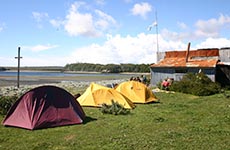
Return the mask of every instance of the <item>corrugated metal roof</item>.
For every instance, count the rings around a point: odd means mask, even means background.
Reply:
[[[230,66],[230,62],[219,62],[216,64],[221,65],[226,65]]]
[[[151,65],[151,67],[215,67],[218,61],[219,51],[219,49],[200,49],[198,50],[193,50],[189,51],[189,53],[187,61],[186,60],[187,51],[171,51],[165,52],[165,56],[163,60],[162,60],[156,64]]]

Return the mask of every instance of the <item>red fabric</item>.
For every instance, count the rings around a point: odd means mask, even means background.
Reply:
[[[79,103],[75,99],[73,95],[61,88],[53,86],[43,86],[35,88],[29,91],[19,98],[15,104],[11,108],[3,121],[3,125],[8,126],[12,126],[24,128],[33,130],[33,129],[53,127],[66,125],[77,124],[82,123],[84,118],[85,118],[85,114]]]
[[[169,82],[167,81],[163,81],[162,84],[162,86],[167,87],[169,86]]]

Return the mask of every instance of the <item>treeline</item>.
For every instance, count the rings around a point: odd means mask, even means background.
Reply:
[[[135,72],[146,73],[150,72],[150,64],[108,64],[104,65],[100,64],[84,63],[74,63],[72,64],[68,64],[64,67],[64,71],[77,71],[94,72],[99,72],[114,73],[131,72]]]
[[[20,70],[28,71],[32,71],[30,70],[35,71],[63,71],[63,68],[65,67],[61,66],[40,66],[28,67],[24,66],[26,67],[20,67]],[[0,67],[0,71],[12,70],[16,70],[19,68],[15,67]]]
[[[150,71],[150,65],[152,64],[129,64],[131,63],[125,64],[108,64],[102,65],[104,64],[83,63],[71,63],[73,64],[68,64],[63,67],[59,66],[46,66],[38,67],[40,66],[32,67],[20,67],[21,70],[26,70],[45,71],[62,71],[60,72],[67,71],[75,71],[90,72],[94,72],[113,73],[131,72],[138,73],[149,73]],[[15,70],[18,68],[16,67],[0,67],[0,71],[11,70]]]
[[[21,67],[21,70],[27,70],[42,71],[63,71],[63,67],[61,66],[38,66],[34,67]]]
[[[0,67],[0,71],[6,71],[8,69],[4,67]]]

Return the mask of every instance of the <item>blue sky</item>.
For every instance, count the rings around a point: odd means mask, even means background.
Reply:
[[[13,57],[17,56],[17,48],[21,46],[21,66],[65,66],[66,64],[79,62],[88,63],[96,63],[105,64],[112,63],[116,64],[125,63],[130,63],[139,64],[144,63],[148,64],[156,62],[157,41],[156,26],[158,29],[158,37],[159,51],[182,50],[186,50],[188,42],[191,42],[191,49],[230,47],[230,12],[228,0],[210,0],[209,2],[200,0],[116,0],[60,0],[51,2],[47,0],[8,0],[0,3],[0,66],[17,66],[17,60]],[[147,30],[151,26],[151,30]]]

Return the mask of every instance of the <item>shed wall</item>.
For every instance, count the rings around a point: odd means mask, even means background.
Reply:
[[[230,62],[230,48],[223,48],[225,49],[220,49],[219,52],[219,58],[221,62]]]
[[[198,73],[200,70],[201,69],[203,73],[205,73],[214,83],[215,81],[215,68],[152,68],[150,69],[151,75],[151,85],[156,85],[160,82],[167,78],[172,78],[176,81],[177,81],[181,80],[184,75],[190,72],[193,73]]]

